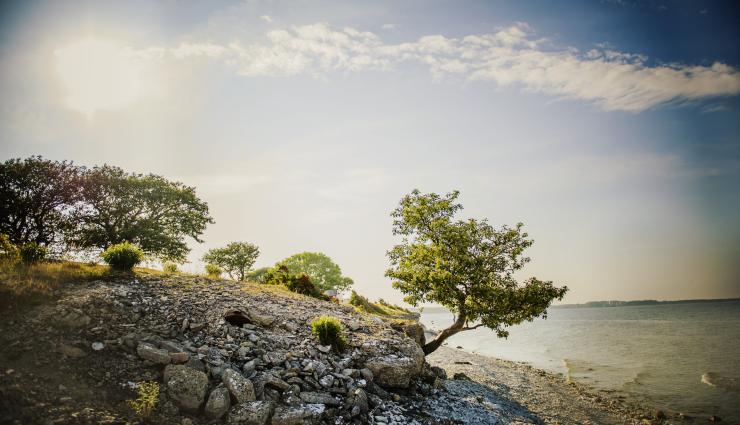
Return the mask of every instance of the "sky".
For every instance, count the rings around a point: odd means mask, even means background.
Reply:
[[[461,191],[462,217],[488,218],[493,225],[523,223],[535,242],[522,277],[534,276],[570,287],[564,303],[612,299],[740,298],[740,6],[734,1],[387,1],[63,1],[0,1],[0,160],[35,155],[91,166],[107,163],[132,171],[159,174],[195,187],[216,221],[205,231],[203,244],[193,243],[186,270],[200,271],[203,252],[235,240],[253,242],[261,248],[257,268],[302,251],[326,252],[352,278],[359,293],[396,302],[403,298],[383,275],[389,264],[385,254],[393,245],[390,213],[403,195],[416,188],[424,192]]]

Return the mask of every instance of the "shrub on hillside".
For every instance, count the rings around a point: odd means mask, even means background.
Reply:
[[[23,262],[27,264],[32,264],[37,263],[42,261],[46,258],[47,254],[46,248],[36,243],[33,242],[22,245],[19,251],[20,257]]]
[[[290,279],[290,273],[287,267],[283,265],[278,265],[271,268],[266,271],[263,278],[263,282],[267,284],[278,285],[286,285]]]
[[[335,351],[339,352],[345,348],[346,341],[342,334],[342,327],[340,321],[336,318],[329,316],[322,316],[312,321],[312,334],[317,337],[322,345],[328,345],[334,348]]]
[[[208,277],[215,278],[219,278],[221,275],[223,271],[220,267],[214,264],[206,264],[205,269],[206,274]]]
[[[128,271],[142,261],[144,257],[143,251],[138,247],[128,242],[124,242],[110,246],[101,254],[101,256],[105,262],[109,264],[114,269]]]
[[[12,261],[17,259],[19,254],[18,249],[10,240],[6,234],[0,234],[0,260],[8,260]]]
[[[169,261],[164,263],[163,267],[163,271],[168,274],[173,274],[178,272],[178,269],[177,264],[171,261]]]
[[[316,287],[311,281],[310,277],[305,274],[295,276],[291,276],[286,285],[290,291],[310,296],[314,296],[319,293]]]

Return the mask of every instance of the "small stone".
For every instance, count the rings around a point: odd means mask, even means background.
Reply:
[[[309,423],[321,416],[325,409],[323,405],[319,404],[317,405],[308,405],[299,407],[281,406],[276,408],[272,418],[271,425],[296,425]]]
[[[456,380],[466,380],[470,381],[471,379],[465,374],[461,372],[460,372],[453,374],[453,379]]]
[[[250,377],[254,372],[256,367],[256,363],[255,360],[250,360],[243,365],[242,370],[243,373],[245,377]]]
[[[137,354],[142,358],[157,364],[162,364],[166,365],[170,363],[170,358],[169,354],[166,350],[158,349],[151,345],[146,343],[140,343],[137,348]]]
[[[88,354],[81,349],[70,345],[62,344],[59,349],[60,353],[68,357],[75,358],[79,358],[84,357]]]
[[[230,425],[267,425],[275,409],[275,403],[271,401],[251,401],[234,406],[229,413],[227,423]]]
[[[169,355],[171,363],[176,364],[184,364],[188,362],[190,358],[189,354],[185,352],[170,352]]]
[[[284,391],[290,388],[290,384],[279,378],[273,375],[266,375],[264,381],[265,385],[268,385],[278,389]]]
[[[318,350],[323,353],[329,353],[331,350],[331,346],[327,345],[318,345]]]
[[[237,402],[239,404],[250,401],[254,401],[256,399],[255,394],[254,387],[251,381],[232,369],[227,369],[223,372],[222,381],[228,390]]]
[[[368,397],[366,393],[363,389],[356,389],[354,395],[354,401],[353,406],[359,408],[360,413],[367,413],[369,410],[369,406]]]
[[[219,419],[229,410],[230,404],[230,399],[229,390],[223,386],[219,386],[212,391],[209,396],[204,409],[204,414],[211,419]]]
[[[334,376],[329,374],[320,379],[319,381],[322,386],[326,388],[333,386],[335,380]]]
[[[104,346],[105,345],[101,342],[93,342],[92,344],[92,348],[94,351],[98,351],[103,350]]]
[[[305,403],[314,404],[321,404],[333,406],[339,406],[341,403],[336,399],[330,395],[325,393],[313,392],[301,392],[300,397]]]

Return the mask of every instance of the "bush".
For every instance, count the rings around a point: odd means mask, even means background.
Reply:
[[[219,278],[221,275],[223,271],[220,267],[214,264],[206,264],[205,269],[206,274],[208,277],[215,278]]]
[[[173,274],[178,272],[178,268],[176,263],[169,261],[168,261],[163,264],[163,271],[168,274]]]
[[[152,381],[148,382],[143,382],[139,384],[138,391],[138,395],[137,399],[128,401],[129,406],[146,422],[156,406],[158,399],[160,388],[159,383]]]
[[[129,271],[144,259],[144,253],[140,248],[128,242],[124,242],[108,247],[101,255],[104,261],[109,264],[113,268],[119,270]]]
[[[32,242],[22,245],[19,251],[20,257],[23,262],[27,264],[31,264],[43,261],[47,257],[47,252],[46,248],[37,244],[37,243]]]
[[[19,254],[18,249],[10,240],[6,234],[0,234],[0,260],[6,260],[13,261],[17,259]]]
[[[291,276],[286,285],[289,290],[293,292],[301,294],[310,296],[314,296],[319,293],[316,287],[311,281],[310,277],[306,274],[302,274],[297,276]]]
[[[267,284],[278,285],[287,285],[290,279],[290,273],[287,267],[283,265],[278,265],[273,267],[266,271],[263,277],[263,282]]]
[[[312,334],[317,337],[322,345],[328,345],[334,348],[335,351],[339,352],[344,349],[346,342],[342,334],[342,327],[340,321],[336,318],[329,316],[322,316],[312,321]]]

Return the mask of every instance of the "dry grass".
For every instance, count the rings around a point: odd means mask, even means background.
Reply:
[[[109,268],[105,266],[71,262],[46,262],[34,264],[24,264],[20,262],[4,261],[0,263],[0,294],[4,301],[11,303],[40,301],[49,297],[62,285],[103,278],[109,275]]]

